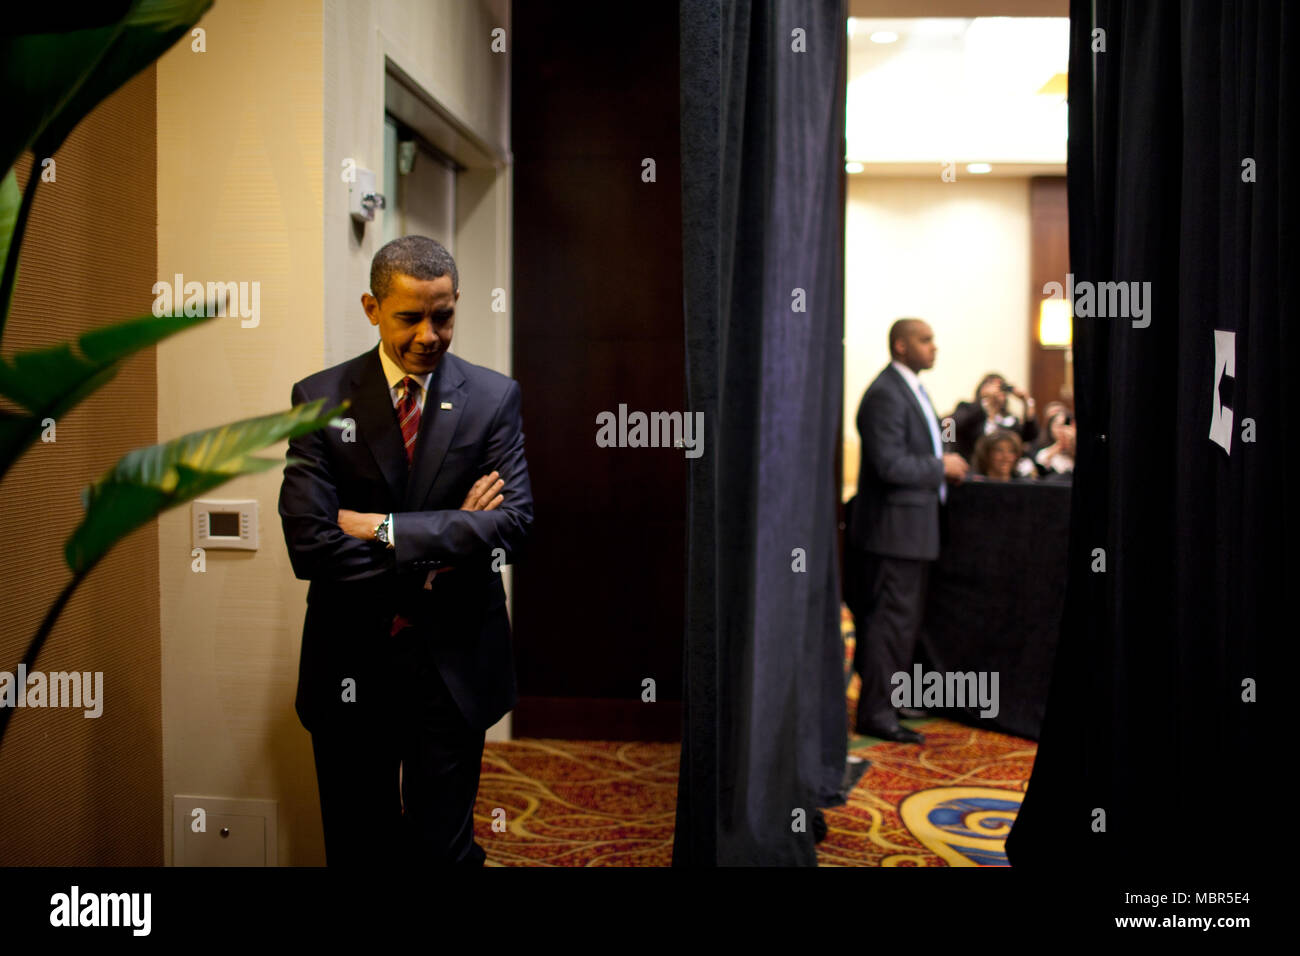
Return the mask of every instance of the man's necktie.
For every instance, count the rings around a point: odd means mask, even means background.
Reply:
[[[408,469],[413,465],[414,449],[418,433],[421,415],[416,389],[419,384],[409,376],[404,378],[402,383],[404,391],[397,405],[397,413],[401,428],[406,456],[408,460]],[[400,615],[396,614],[393,619],[390,636],[394,636],[411,623]]]
[[[413,464],[414,448],[419,428],[421,413],[416,391],[418,384],[414,379],[408,376],[402,382],[404,390],[397,406],[397,412],[401,428],[409,468]]]

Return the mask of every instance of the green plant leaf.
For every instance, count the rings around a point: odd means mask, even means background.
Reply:
[[[104,13],[91,14],[92,28],[59,32],[0,37],[0,88],[6,91],[6,122],[0,130],[0,168],[10,167],[22,150],[31,146],[38,160],[56,152],[71,131],[97,105],[170,48],[210,7],[213,0],[136,0],[127,6],[120,0],[112,1],[124,10],[117,22],[102,26]]]
[[[17,405],[28,414],[0,418],[0,479],[4,476],[24,450],[39,437],[45,418],[56,420],[114,377],[123,359],[176,333],[210,320],[218,314],[215,302],[208,302],[202,316],[144,316],[87,332],[73,343],[61,343],[47,348],[16,353],[10,360],[0,356],[0,395]]]
[[[23,150],[32,145],[110,48],[125,24],[120,21],[104,24],[102,16],[96,16],[96,25],[86,29],[34,34],[15,34],[0,36],[0,88],[5,91],[5,122],[0,125],[0,168],[11,168]],[[124,17],[130,4],[120,4]]]
[[[0,394],[32,412],[45,408],[53,400],[98,371],[164,339],[216,317],[217,306],[213,303],[207,303],[202,316],[142,316],[86,332],[73,343],[66,342],[45,348],[17,353],[9,361],[0,356]]]
[[[119,365],[113,364],[94,373],[77,383],[70,391],[56,397],[43,407],[31,414],[16,414],[6,411],[0,419],[0,480],[25,450],[40,437],[47,419],[57,421],[65,413],[113,378],[118,371]]]
[[[322,428],[349,405],[346,401],[328,412],[322,411],[326,399],[319,399],[283,412],[244,420],[185,435],[169,442],[131,451],[99,479],[82,491],[82,501],[87,513],[65,546],[65,560],[74,573],[96,561],[119,539],[173,506],[185,503],[236,476],[261,472],[283,465],[283,460],[254,457],[251,453],[276,442]]]
[[[7,260],[11,240],[17,220],[22,198],[14,169],[10,168],[4,179],[0,181],[0,264]]]
[[[143,0],[133,6],[107,52],[95,62],[93,69],[37,137],[33,148],[38,156],[52,155],[61,145],[73,128],[101,102],[172,47],[181,36],[185,35],[212,5],[213,0]]]
[[[8,256],[22,201],[22,195],[17,183],[15,170],[11,168],[0,183],[0,269],[8,260]],[[7,317],[9,309],[9,301],[0,302],[0,320]],[[1,329],[4,322],[0,321]]]

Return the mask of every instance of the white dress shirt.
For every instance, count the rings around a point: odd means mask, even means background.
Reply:
[[[389,356],[381,344],[379,348],[380,359],[390,391],[390,396],[395,407],[399,402],[402,390],[401,383],[408,375]],[[410,375],[420,386],[417,395],[417,401],[422,413],[424,407],[428,386],[434,372],[429,372],[422,375]]]

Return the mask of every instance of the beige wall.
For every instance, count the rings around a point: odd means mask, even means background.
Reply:
[[[938,351],[935,367],[921,376],[941,418],[960,401],[970,399],[981,376],[995,369],[1027,388],[1029,369],[1027,316],[1029,305],[1030,236],[1028,179],[963,179],[947,184],[940,180],[874,179],[852,176],[849,183],[846,229],[845,408],[844,415],[846,496],[853,491],[858,460],[857,407],[867,386],[888,362],[887,337],[889,326],[896,318],[910,315],[926,319],[934,329]]]
[[[442,106],[472,137],[508,156],[510,36],[506,55],[491,52],[491,30],[498,25],[508,30],[508,2],[495,0],[324,0],[324,40],[325,166],[329,172],[325,184],[325,364],[343,362],[377,343],[377,333],[361,312],[359,297],[368,289],[370,260],[383,240],[378,220],[359,235],[347,213],[347,186],[340,174],[345,158],[376,173],[379,191],[394,196],[397,187],[383,181],[383,124],[385,59],[390,60]],[[492,288],[509,289],[509,170],[466,170],[458,176],[456,250],[462,290],[452,350],[470,361],[509,372],[509,313],[491,312]]]
[[[238,320],[218,320],[158,347],[158,433],[161,438],[289,407],[292,381],[322,367],[322,23],[319,3],[223,0],[205,17],[206,53],[180,43],[158,63],[158,273],[196,279],[261,282],[260,324],[244,329]],[[206,573],[191,571],[190,509],[166,512],[159,521],[163,671],[164,827],[167,863],[172,863],[171,802],[173,793],[278,800],[279,860],[287,864],[321,862],[320,833],[309,739],[292,708],[306,583],[293,578],[276,512],[280,469],[226,483],[211,496],[258,500],[260,551],[208,551]],[[283,459],[283,442],[262,454]]]
[[[509,78],[509,52],[513,41],[507,36],[507,55],[494,54],[490,49],[491,31],[498,26],[509,31],[509,0],[371,0],[370,6],[378,11],[378,28],[383,34],[387,54],[482,141],[495,146],[509,143],[508,99],[503,94]],[[332,0],[351,6],[354,0]]]
[[[0,754],[0,864],[7,866],[157,866],[165,859],[155,800],[162,783],[158,539],[152,523],[119,541],[74,592],[36,660],[34,671],[103,674],[98,716],[86,717],[86,708],[26,708],[14,711]],[[156,272],[155,71],[149,67],[92,110],[54,154],[53,181],[38,182],[22,249],[12,309],[4,330],[5,359],[25,350],[45,348],[150,310]],[[0,524],[10,536],[0,558],[0,669],[13,672],[49,609],[72,576],[64,559],[64,543],[84,518],[80,492],[128,452],[157,442],[157,370],[153,348],[127,358],[114,379],[58,419],[54,431],[29,447],[0,484]],[[20,187],[27,185],[33,157],[26,153],[14,166]]]
[[[158,64],[158,275],[261,283],[261,318],[256,329],[218,321],[158,348],[159,437],[287,408],[292,382],[371,348],[378,338],[358,305],[381,230],[378,222],[358,231],[348,216],[340,162],[348,157],[382,177],[383,58],[390,56],[472,134],[507,154],[508,64],[489,52],[490,30],[507,12],[503,0],[221,0],[201,24],[207,32],[205,54],[180,44]],[[164,830],[167,862],[172,862],[171,799],[177,793],[278,801],[278,861],[283,865],[321,865],[324,857],[310,737],[297,721],[293,703],[307,584],[293,578],[276,509],[281,473],[278,469],[224,485],[212,497],[257,499],[261,548],[257,552],[208,551],[206,574],[191,572],[189,508],[167,513],[159,522],[163,679]],[[475,362],[509,370],[509,316],[490,313],[491,286],[508,287],[508,169],[466,177],[457,242],[463,289],[455,350]],[[262,454],[283,459],[283,442]]]

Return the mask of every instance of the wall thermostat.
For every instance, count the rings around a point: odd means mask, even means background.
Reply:
[[[258,536],[257,501],[253,500],[196,499],[192,502],[193,546],[208,549],[225,549],[258,550]]]

